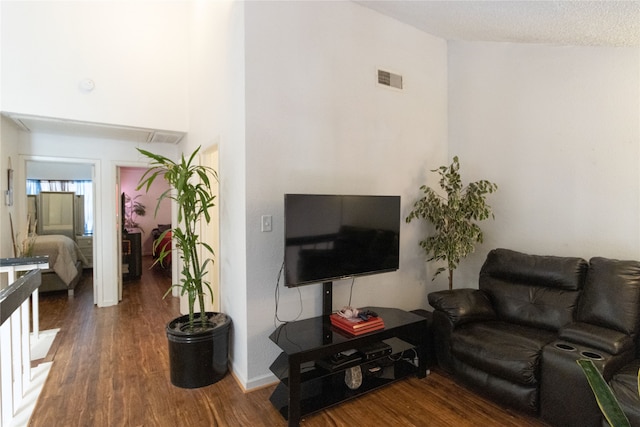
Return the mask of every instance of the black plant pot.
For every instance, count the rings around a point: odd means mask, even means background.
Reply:
[[[231,320],[226,314],[207,312],[208,322],[208,328],[200,328],[194,331],[187,331],[188,315],[179,317],[168,323],[166,329],[169,346],[170,377],[173,385],[183,388],[197,388],[213,384],[223,378],[228,371],[229,335]]]

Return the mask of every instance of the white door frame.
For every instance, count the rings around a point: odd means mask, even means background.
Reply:
[[[101,171],[101,162],[99,159],[75,158],[28,155],[19,155],[20,166],[16,171],[18,175],[15,182],[23,184],[14,186],[15,196],[17,200],[24,200],[25,203],[16,204],[18,217],[18,222],[20,229],[25,226],[26,222],[27,211],[26,200],[26,170],[28,161],[58,163],[62,162],[67,163],[88,164],[92,166],[93,200],[94,234],[93,232],[93,303],[98,304],[98,294],[102,288],[102,284],[100,280],[104,266],[103,259],[101,222],[102,218],[102,204],[99,196],[102,192]]]
[[[211,211],[211,220],[209,224],[203,221],[201,223],[201,235],[204,236],[204,241],[210,245],[214,251],[213,266],[209,266],[207,277],[213,292],[213,302],[212,311],[220,312],[220,263],[218,262],[220,259],[220,238],[219,215],[219,184],[217,180],[211,181],[212,193],[216,196],[215,202],[215,206]],[[219,168],[219,149],[218,145],[213,145],[205,150],[200,157],[201,164],[213,168],[217,172]],[[206,251],[203,251],[202,256],[208,255]]]

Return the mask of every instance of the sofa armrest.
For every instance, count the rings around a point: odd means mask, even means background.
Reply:
[[[497,319],[496,314],[488,297],[484,292],[477,289],[465,289],[432,292],[428,296],[428,300],[431,306],[437,311],[443,312],[449,319],[453,326],[475,321]]]
[[[629,350],[633,349],[634,343],[632,337],[621,332],[611,329],[582,322],[573,322],[562,328],[559,332],[559,338],[563,340],[601,350],[613,355],[617,355]]]

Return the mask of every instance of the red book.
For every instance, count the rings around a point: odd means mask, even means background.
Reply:
[[[335,313],[330,315],[330,320],[333,325],[345,330],[350,331],[354,331],[365,330],[369,331],[384,328],[384,323],[381,317],[370,317],[366,321],[360,318],[350,319],[345,318]]]
[[[346,318],[336,313],[330,314],[330,319],[332,323],[339,323],[356,329],[361,327],[365,327],[369,325],[383,323],[382,317],[375,317],[371,316],[366,321],[359,317],[353,318]]]
[[[381,324],[379,323],[366,328],[354,329],[350,328],[338,323],[331,325],[343,333],[355,336],[368,333],[377,330],[384,329],[384,323]]]

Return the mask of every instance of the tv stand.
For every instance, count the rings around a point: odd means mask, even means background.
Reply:
[[[333,311],[332,295],[333,293],[333,282],[329,281],[330,282],[324,282],[322,291],[323,295],[322,302],[323,300],[323,309],[322,313],[326,316],[330,315]]]
[[[427,334],[427,319],[416,314],[393,308],[365,307],[378,313],[385,323],[386,328],[357,336],[351,336],[332,327],[328,315],[321,316],[283,324],[270,335],[270,339],[281,348],[282,352],[269,368],[281,380],[269,399],[287,421],[289,426],[298,426],[302,417],[384,386],[412,375],[422,378],[426,376]],[[363,384],[355,390],[349,389],[345,383],[345,370],[353,366],[351,365],[331,370],[322,367],[322,363],[315,363],[347,350],[364,348],[382,340],[392,347],[392,356],[386,355],[375,359],[364,361],[361,366],[365,371],[372,362],[380,366],[379,375],[367,375],[369,371],[363,372]]]

